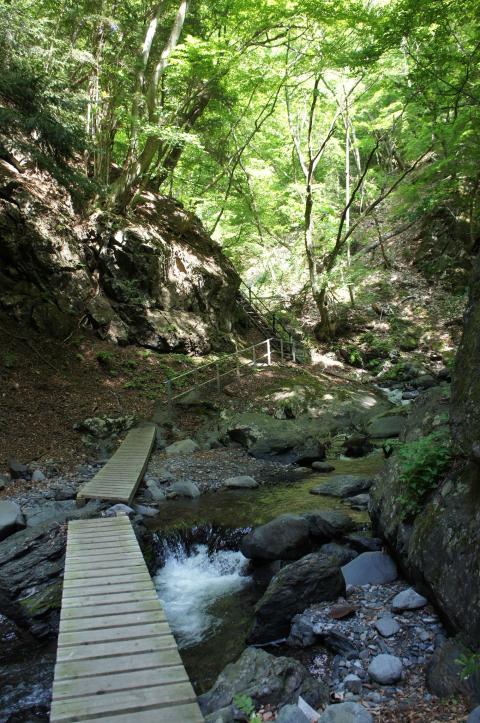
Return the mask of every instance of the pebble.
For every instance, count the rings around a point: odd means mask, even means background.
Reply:
[[[396,682],[400,680],[402,676],[403,668],[402,661],[397,656],[386,654],[381,654],[374,657],[368,668],[368,672],[372,680],[382,685],[388,685]]]
[[[399,593],[392,601],[392,610],[396,612],[407,610],[415,610],[423,607],[429,603],[427,599],[416,592],[412,587]]]
[[[375,627],[380,634],[384,637],[390,637],[395,634],[399,632],[400,628],[399,624],[393,617],[389,616],[385,616],[378,619],[374,624]]]
[[[31,478],[33,482],[40,482],[45,480],[46,478],[43,472],[39,469],[35,469],[32,474]]]

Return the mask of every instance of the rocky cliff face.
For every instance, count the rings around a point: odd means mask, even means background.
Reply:
[[[69,193],[45,171],[0,160],[0,307],[18,319],[59,338],[65,338],[80,324],[95,329],[100,336],[125,344],[135,343],[161,351],[193,351],[204,353],[212,349],[224,349],[231,344],[230,335],[236,323],[235,295],[238,288],[238,278],[230,263],[204,230],[199,220],[171,198],[145,194],[133,217],[128,219],[101,212],[88,216],[76,212]]]
[[[383,536],[396,554],[403,569],[436,604],[455,631],[461,633],[466,643],[475,649],[479,649],[480,633],[480,557],[478,545],[478,532],[480,528],[480,457],[478,444],[480,437],[480,259],[472,278],[469,304],[465,318],[463,338],[458,354],[450,405],[444,388],[433,388],[414,405],[403,436],[405,442],[427,435],[444,424],[450,406],[450,426],[457,456],[449,474],[427,501],[413,521],[402,520],[399,498],[403,491],[399,478],[398,459],[392,457],[384,473],[376,482],[371,492],[371,513],[376,531]]]

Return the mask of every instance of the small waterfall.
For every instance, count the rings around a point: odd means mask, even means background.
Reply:
[[[224,549],[228,544],[224,540],[221,544],[218,530],[208,532],[203,528],[198,536],[192,534],[192,530],[184,537],[179,533],[162,542],[159,552],[163,565],[158,571],[154,578],[155,585],[180,648],[187,648],[195,645],[213,635],[222,622],[221,618],[216,616],[214,606],[219,600],[235,593],[250,583],[250,579],[247,575],[248,560],[238,550]],[[194,537],[201,538],[201,542],[194,542]]]

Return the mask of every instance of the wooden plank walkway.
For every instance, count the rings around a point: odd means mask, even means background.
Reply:
[[[135,428],[130,430],[122,444],[100,471],[90,480],[83,485],[77,494],[77,501],[88,499],[99,499],[108,500],[130,504],[136,492],[138,485],[143,477],[155,439],[155,424],[145,423]]]
[[[200,723],[203,719],[193,690],[128,518],[123,516],[114,518],[78,520],[69,522],[60,626],[50,722],[54,723],[80,721],[103,723]]]

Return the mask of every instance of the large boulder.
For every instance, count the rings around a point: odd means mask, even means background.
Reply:
[[[368,584],[372,584],[376,585],[389,583],[397,579],[398,574],[396,565],[392,558],[387,554],[382,552],[366,552],[359,555],[350,562],[342,567],[342,572],[347,585],[359,586]]]
[[[26,527],[24,517],[18,504],[12,501],[2,500],[0,503],[0,540],[3,540],[13,533]]]
[[[393,415],[387,414],[378,417],[370,421],[367,427],[367,434],[373,439],[391,438],[399,436],[405,424],[406,419],[404,415]]]
[[[249,638],[250,642],[264,643],[279,639],[288,635],[292,618],[314,603],[324,601],[332,601],[345,594],[345,582],[340,568],[332,558],[318,553],[311,553],[298,560],[285,566],[273,577],[266,591],[255,607],[255,617]]]
[[[327,481],[311,489],[310,493],[316,495],[323,495],[344,498],[350,497],[368,491],[374,481],[370,478],[357,475],[335,475],[330,477]]]
[[[264,525],[258,527],[244,537],[240,545],[240,549],[244,556],[250,559],[261,560],[296,560],[308,549],[310,537],[310,526],[308,521],[301,516],[285,514]]]
[[[317,542],[325,542],[344,535],[355,528],[355,523],[353,519],[345,513],[337,511],[315,511],[304,513],[301,516],[308,521],[310,534]]]
[[[203,714],[209,714],[231,705],[237,695],[249,696],[257,706],[267,703],[277,706],[296,703],[299,695],[315,708],[328,699],[328,686],[312,678],[304,666],[297,661],[287,657],[276,657],[260,649],[247,648],[236,662],[226,666],[210,690],[198,698]]]
[[[166,447],[164,451],[167,456],[168,457],[180,455],[185,455],[199,450],[199,446],[194,440],[188,439],[184,439],[171,444]]]

